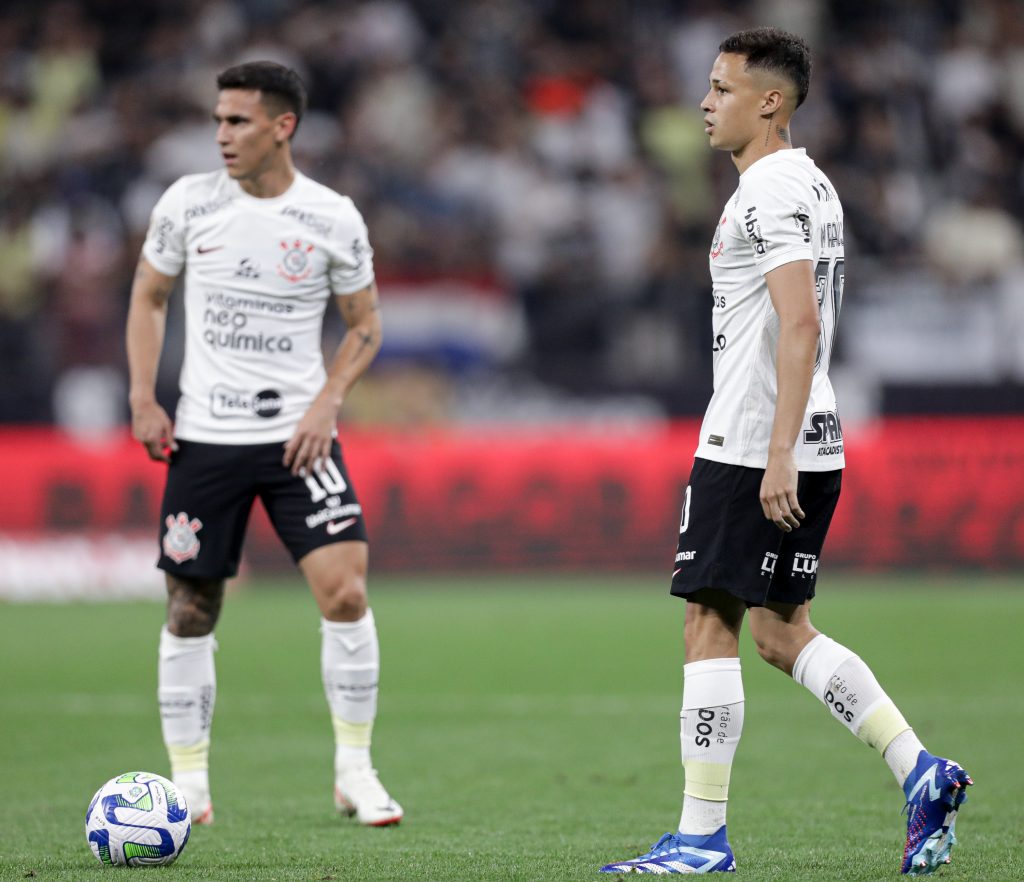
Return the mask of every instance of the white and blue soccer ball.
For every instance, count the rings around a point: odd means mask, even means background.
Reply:
[[[178,858],[187,843],[191,828],[191,814],[185,798],[170,780],[155,774],[144,772],[127,772],[108,781],[94,795],[87,810],[85,827],[87,840],[93,853],[106,866],[126,866],[169,865]]]

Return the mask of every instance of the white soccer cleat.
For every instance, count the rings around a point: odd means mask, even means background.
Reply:
[[[190,792],[178,783],[179,788],[185,797],[191,816],[191,824],[195,826],[208,825],[212,824],[214,820],[214,814],[211,797],[208,791],[198,791]]]
[[[192,815],[191,822],[193,826],[206,825],[211,825],[214,821],[214,812],[211,800],[207,799],[202,810]]]
[[[402,820],[404,813],[402,807],[389,795],[380,782],[375,769],[368,766],[345,769],[337,773],[335,783],[335,805],[338,811],[350,816],[355,816],[361,824],[371,826],[386,826],[396,824]]]

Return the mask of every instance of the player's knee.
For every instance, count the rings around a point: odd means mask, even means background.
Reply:
[[[770,635],[760,634],[754,634],[755,645],[761,658],[771,665],[787,673],[791,668],[791,662],[782,642],[774,639]]]
[[[367,607],[367,591],[365,578],[360,574],[352,572],[342,575],[337,581],[326,597],[325,609],[321,610],[328,621],[357,621],[365,615]]]
[[[168,600],[167,617],[167,627],[171,634],[178,637],[202,637],[212,632],[218,620],[223,598],[224,582],[220,580],[184,578],[168,574],[167,579]]]

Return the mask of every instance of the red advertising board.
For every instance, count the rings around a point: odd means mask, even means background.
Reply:
[[[412,571],[504,568],[671,569],[681,504],[699,424],[685,422],[608,432],[589,429],[456,429],[430,432],[344,431],[345,457],[368,519],[374,570]],[[882,421],[847,438],[848,463],[841,502],[823,556],[823,564],[873,568],[896,566],[1014,568],[1024,565],[1024,418],[917,418]],[[152,535],[156,558],[157,516],[164,466],[149,462],[141,447],[125,436],[95,444],[83,444],[51,430],[0,430],[0,533],[8,538],[71,535]],[[262,512],[255,512],[245,553],[257,565],[288,565]]]

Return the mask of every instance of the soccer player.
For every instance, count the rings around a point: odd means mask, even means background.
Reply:
[[[821,550],[839,496],[844,458],[842,429],[828,373],[844,282],[843,212],[834,187],[803,150],[792,147],[788,121],[807,95],[811,65],[808,47],[801,38],[769,27],[735,33],[723,42],[710,74],[710,88],[701,105],[711,147],[730,152],[740,177],[738,187],[726,204],[714,234],[709,260],[713,286],[714,391],[704,421],[683,506],[671,593],[686,599],[684,686],[680,726],[685,785],[679,831],[665,834],[645,855],[605,866],[603,872],[698,873],[735,871],[735,860],[726,833],[726,808],[731,766],[743,725],[745,707],[737,642],[746,611],[759,655],[810,690],[840,724],[881,753],[905,793],[909,821],[901,872],[925,875],[950,859],[956,813],[972,780],[958,764],[929,754],[864,662],[855,653],[816,630],[809,619]]]
[[[259,496],[276,531],[308,583],[321,613],[322,677],[335,731],[335,801],[338,809],[371,826],[399,823],[404,813],[380,783],[370,759],[371,732],[377,708],[379,648],[373,615],[367,604],[367,537],[361,508],[354,492],[336,438],[337,413],[349,390],[375,357],[383,339],[371,252],[363,219],[350,200],[306,177],[294,168],[290,144],[306,105],[305,87],[294,71],[267,61],[234,66],[217,77],[219,95],[213,115],[223,170],[182,177],[166,191],[154,209],[133,284],[127,326],[132,431],[153,460],[169,463],[160,523],[162,556],[168,593],[167,621],[159,640],[159,705],[172,776],[188,798],[195,824],[213,821],[207,763],[215,697],[214,630],[222,606],[225,580],[236,574],[250,507]],[[154,398],[171,288],[184,268],[186,341],[175,422]],[[348,328],[326,371],[321,348],[322,319],[329,300],[337,305]]]

